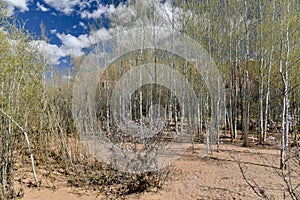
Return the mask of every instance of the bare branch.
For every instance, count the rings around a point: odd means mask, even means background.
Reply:
[[[22,132],[25,138],[28,148],[29,154],[30,154],[31,164],[32,166],[33,174],[37,187],[39,187],[40,182],[37,176],[35,168],[34,160],[31,147],[30,144],[30,143],[27,133],[22,126],[15,121],[12,117],[0,108],[1,113],[16,125]]]

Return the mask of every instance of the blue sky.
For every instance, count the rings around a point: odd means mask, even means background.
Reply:
[[[110,23],[111,16],[117,18],[125,27],[128,21],[132,24],[137,25],[142,22],[135,9],[132,5],[129,6],[126,0],[4,0],[7,4],[9,15],[15,16],[21,23],[25,23],[25,28],[37,37],[33,44],[39,47],[47,59],[50,65],[60,66],[62,68],[70,66],[70,56],[78,57],[85,54],[87,49],[101,40],[109,37],[112,33],[113,29],[117,29],[118,27],[111,28]],[[155,2],[156,17],[161,20],[161,25],[172,18],[172,17],[181,10],[175,10],[171,8],[171,4],[167,1],[155,0],[136,0],[146,9]],[[41,35],[40,24],[43,23],[46,29],[47,41],[41,39]],[[90,24],[96,24],[96,28],[91,31]]]
[[[80,56],[89,45],[90,36],[92,35],[89,24],[97,24],[98,35],[101,36],[101,31],[105,36],[105,32],[109,27],[109,21],[108,16],[113,13],[118,9],[126,9],[126,0],[4,0],[7,4],[9,15],[15,16],[18,21],[25,25],[25,28],[37,38],[36,43],[46,50],[47,57],[51,65],[62,65],[69,62],[69,56],[71,55]],[[46,35],[49,41],[41,41],[41,33],[40,24],[43,23],[46,29]],[[104,24],[98,25],[100,20]]]

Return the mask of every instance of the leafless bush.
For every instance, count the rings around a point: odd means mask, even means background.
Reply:
[[[299,158],[300,160],[299,151],[299,147],[289,149],[285,163],[286,163],[286,169],[281,169],[276,167],[272,167],[276,175],[277,175],[282,179],[284,183],[284,187],[282,190],[284,199],[289,198],[287,199],[299,200],[300,198],[299,194],[300,188],[300,182],[298,182],[300,175],[300,167]],[[247,184],[253,191],[258,197],[265,199],[273,199],[273,197],[267,193],[272,191],[266,191],[267,186],[259,184],[253,179],[248,177],[247,172],[247,165],[242,163],[239,159],[236,159],[232,154],[231,156],[237,164],[244,179]],[[270,163],[269,159],[265,155],[259,154],[262,161],[270,166],[274,166],[274,163]]]

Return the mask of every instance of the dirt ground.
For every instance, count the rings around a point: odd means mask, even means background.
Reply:
[[[277,146],[268,146],[262,147],[254,144],[249,148],[245,148],[238,144],[225,144],[220,146],[220,153],[214,152],[213,154],[203,158],[199,158],[197,151],[203,146],[201,145],[196,146],[194,154],[190,147],[183,156],[173,163],[172,172],[173,176],[165,184],[161,190],[141,193],[127,196],[127,199],[134,200],[142,199],[145,200],[177,199],[181,200],[210,199],[260,199],[246,181],[247,180],[250,184],[259,186],[260,190],[257,190],[258,193],[267,195],[270,199],[289,199],[286,185],[280,176],[281,170],[278,169],[280,152]],[[88,200],[101,199],[101,196],[97,197],[97,191],[94,191],[71,187],[67,185],[67,181],[62,178],[52,182],[44,181],[40,189],[34,188],[25,188],[24,200],[51,200],[55,199],[74,200],[81,199]],[[295,186],[300,183],[300,171],[296,171],[292,172],[293,177],[294,175],[292,184]],[[245,174],[241,173],[240,166]],[[300,188],[298,188],[298,194],[300,194]]]

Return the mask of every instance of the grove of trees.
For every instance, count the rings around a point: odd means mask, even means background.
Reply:
[[[111,28],[117,31],[140,27],[161,26],[187,35],[199,43],[210,55],[218,67],[223,79],[226,91],[226,117],[222,128],[223,134],[230,134],[231,143],[241,138],[245,147],[249,146],[249,136],[257,137],[257,145],[266,145],[272,137],[280,146],[281,155],[277,165],[284,170],[292,159],[300,163],[300,78],[300,0],[191,0],[187,1],[175,0],[164,2],[131,0],[126,3],[133,10],[125,15],[109,16]],[[72,117],[72,89],[73,83],[56,85],[60,75],[47,77],[49,71],[56,71],[47,62],[41,51],[32,44],[35,38],[6,14],[5,5],[1,4],[0,11],[0,151],[1,158],[0,167],[0,199],[11,199],[22,195],[22,190],[15,187],[17,181],[22,184],[27,168],[33,172],[33,185],[39,187],[41,175],[36,172],[45,169],[42,175],[51,178],[53,169],[63,169],[65,174],[69,176],[71,185],[101,185],[101,194],[125,195],[132,192],[142,191],[147,187],[160,187],[167,175],[166,171],[161,171],[142,174],[121,173],[94,159],[80,142]],[[101,100],[97,108],[97,116],[107,132],[117,130],[111,118],[111,111],[108,105],[114,81],[118,80],[133,66],[148,63],[166,64],[180,72],[190,82],[194,84],[194,89],[201,98],[201,102],[195,110],[198,125],[193,142],[198,142],[197,138],[204,138],[209,126],[210,100],[200,75],[193,70],[193,63],[189,63],[175,55],[158,50],[148,50],[132,52],[116,61],[103,72],[98,90]],[[131,108],[134,119],[141,120],[152,104],[158,104],[167,107],[165,117],[169,119],[169,124],[176,132],[180,132],[184,123],[183,108],[179,106],[175,95],[166,88],[154,85],[148,85],[140,88],[133,95]],[[78,69],[84,58],[73,58],[73,65]],[[122,186],[115,192],[109,187],[114,183]],[[171,6],[166,9],[163,4]],[[294,199],[300,198],[295,194]]]

